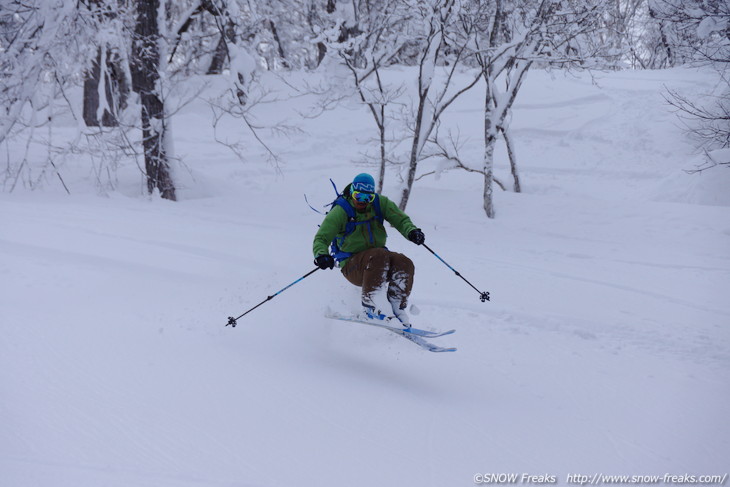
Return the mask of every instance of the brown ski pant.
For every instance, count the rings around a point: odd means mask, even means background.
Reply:
[[[413,262],[406,256],[400,253],[392,252],[384,248],[374,248],[357,253],[349,259],[342,271],[347,280],[353,284],[362,287],[362,302],[364,306],[374,306],[373,295],[387,284],[387,296],[388,300],[394,308],[405,309],[412,288],[415,269]]]

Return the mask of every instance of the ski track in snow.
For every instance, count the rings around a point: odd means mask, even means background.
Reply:
[[[730,456],[730,424],[726,421],[730,387],[730,306],[725,296],[730,285],[730,209],[664,201],[660,181],[685,167],[689,147],[660,100],[662,84],[691,88],[704,83],[702,73],[674,70],[657,73],[617,73],[602,75],[597,87],[588,77],[558,79],[533,71],[512,119],[526,193],[496,193],[498,219],[486,221],[480,208],[481,181],[466,173],[451,172],[417,182],[407,211],[426,234],[428,245],[478,287],[491,292],[492,302],[480,303],[478,294],[427,252],[390,231],[389,249],[407,253],[417,265],[412,322],[419,328],[458,331],[432,342],[458,348],[458,353],[431,354],[384,330],[323,318],[328,307],[343,313],[357,311],[358,291],[334,271],[318,271],[240,320],[237,328],[225,327],[226,317],[246,311],[312,269],[311,239],[321,218],[305,207],[303,192],[316,207],[333,199],[329,176],[341,187],[356,173],[373,168],[350,164],[372,131],[366,114],[347,108],[325,113],[297,143],[277,142],[291,161],[279,172],[254,157],[243,166],[199,133],[201,106],[186,107],[175,120],[177,153],[209,165],[190,164],[192,177],[177,204],[135,195],[135,174],[109,197],[28,193],[0,194],[0,463],[0,484],[17,487],[100,485],[157,487],[326,485],[441,486],[472,485],[478,472],[552,474],[564,485],[568,473],[632,475],[723,474]],[[479,94],[458,101],[446,120],[478,118]],[[510,180],[499,148],[496,167],[501,180]],[[385,194],[396,197],[396,176],[389,172]],[[476,137],[481,127],[464,125],[464,137]],[[84,179],[68,175],[68,183],[75,189]],[[478,158],[478,142],[463,149]],[[306,108],[295,104],[269,116]]]

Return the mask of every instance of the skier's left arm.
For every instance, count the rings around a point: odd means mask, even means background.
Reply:
[[[423,241],[423,232],[414,224],[406,213],[399,209],[397,205],[386,197],[380,195],[381,210],[383,214],[383,218],[391,224],[395,228],[406,238],[411,241],[420,245]],[[416,235],[420,234],[421,238]]]

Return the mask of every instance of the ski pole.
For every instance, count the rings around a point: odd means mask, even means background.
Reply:
[[[252,308],[235,318],[229,316],[226,326],[230,326],[235,327],[237,323],[237,320],[249,313],[273,298],[304,279],[318,270],[320,269],[317,267],[303,276],[280,290],[272,295],[269,296],[264,300]]]
[[[465,281],[470,286],[480,294],[480,300],[483,302],[490,300],[490,293],[485,291],[485,292],[480,291],[470,282],[465,278],[456,270],[443,259],[424,243],[420,245],[424,247],[451,270],[459,277]]]

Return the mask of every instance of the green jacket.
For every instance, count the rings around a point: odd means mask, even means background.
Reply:
[[[352,233],[346,237],[340,248],[343,252],[357,253],[372,248],[385,248],[387,236],[385,227],[375,218],[375,211],[370,203],[363,212],[356,211],[356,221],[363,221],[371,220],[369,224],[357,225]],[[344,235],[346,225],[348,220],[347,213],[339,205],[335,205],[331,211],[327,214],[314,238],[313,251],[315,257],[324,254],[329,254],[329,247],[335,236]],[[379,195],[380,204],[382,216],[406,238],[411,231],[417,228],[406,214],[398,208],[396,204],[384,196]],[[349,202],[353,204],[348,186],[344,192]],[[339,263],[339,267],[344,267],[349,259],[344,259]]]

